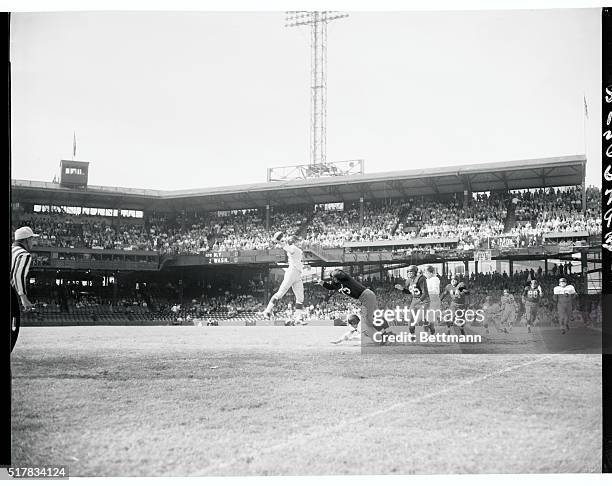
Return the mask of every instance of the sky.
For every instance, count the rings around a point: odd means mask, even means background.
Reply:
[[[88,12],[14,13],[11,18],[12,126],[12,179],[51,181],[58,172],[60,159],[72,159],[74,132],[77,140],[76,160],[90,161],[89,183],[95,185],[173,190],[265,182],[267,167],[309,163],[310,44],[308,27],[286,28],[284,11],[270,12]],[[366,173],[583,154],[587,154],[587,184],[601,186],[601,94],[601,25],[599,9],[564,9],[433,12],[348,12],[350,17],[334,21],[328,26],[327,105],[327,160],[364,159]],[[585,119],[585,98],[589,117]]]

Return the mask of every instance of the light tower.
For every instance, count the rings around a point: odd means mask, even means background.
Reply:
[[[286,11],[286,27],[311,26],[311,95],[310,156],[310,169],[313,175],[323,169],[326,163],[326,128],[327,106],[326,94],[327,88],[326,84],[327,80],[326,74],[327,62],[327,24],[334,20],[349,16],[345,13],[330,11]]]

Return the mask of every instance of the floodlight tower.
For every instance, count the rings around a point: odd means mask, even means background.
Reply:
[[[310,149],[310,167],[315,173],[318,166],[326,165],[326,126],[327,108],[326,95],[327,88],[326,84],[327,52],[327,24],[333,20],[348,17],[346,13],[330,11],[286,11],[286,27],[311,26],[311,117],[310,136],[311,140]]]

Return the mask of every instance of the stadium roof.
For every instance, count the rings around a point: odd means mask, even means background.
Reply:
[[[362,196],[367,200],[405,198],[426,195],[461,193],[465,190],[477,192],[578,185],[583,183],[586,169],[586,157],[582,155],[448,167],[439,167],[347,176],[250,184],[201,189],[171,191],[136,189],[116,187],[89,186],[85,189],[75,189],[63,187],[56,183],[19,180],[12,180],[12,200],[38,204],[66,205],[128,209],[168,209],[197,208],[204,211],[255,208],[264,207],[268,204],[279,206],[358,201]]]

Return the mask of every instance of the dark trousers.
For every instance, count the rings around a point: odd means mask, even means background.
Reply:
[[[10,304],[11,316],[11,353],[14,348],[17,341],[18,336],[20,327],[20,307],[21,303],[18,295],[14,288],[11,285],[11,300]]]

